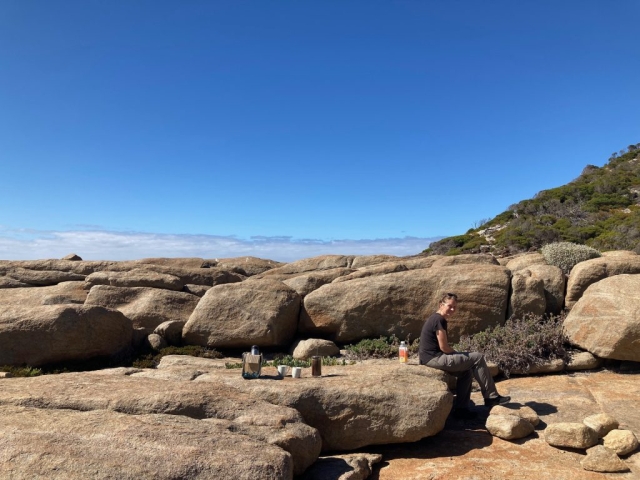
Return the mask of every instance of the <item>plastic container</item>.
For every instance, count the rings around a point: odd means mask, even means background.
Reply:
[[[408,348],[404,341],[401,341],[399,348],[399,359],[400,363],[408,363],[408,359],[409,355]]]

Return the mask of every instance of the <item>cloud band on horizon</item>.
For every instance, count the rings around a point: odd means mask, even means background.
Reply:
[[[360,255],[383,254],[403,256],[419,253],[441,237],[423,238],[406,236],[402,238],[325,240],[319,239],[296,239],[286,236],[253,236],[247,239],[230,236],[195,234],[166,234],[142,232],[123,232],[100,230],[45,231],[21,229],[5,229],[0,227],[0,260],[26,260],[52,258],[60,258],[71,253],[76,253],[85,260],[129,260],[152,257],[184,257],[223,258],[243,256],[252,256],[286,262],[326,254]]]

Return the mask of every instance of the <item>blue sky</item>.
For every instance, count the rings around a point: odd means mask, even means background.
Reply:
[[[385,253],[404,255],[420,252],[433,238],[463,233],[481,219],[492,217],[539,191],[572,181],[587,164],[604,165],[610,154],[640,140],[640,46],[638,24],[640,1],[627,1],[309,1],[44,1],[2,0],[0,10],[0,259],[56,258],[74,252],[86,259],[124,259],[151,256],[198,256],[208,258],[252,255],[286,261],[327,253]]]

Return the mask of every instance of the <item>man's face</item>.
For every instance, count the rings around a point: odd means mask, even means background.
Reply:
[[[439,313],[447,319],[452,316],[455,312],[457,308],[457,301],[454,299],[449,299],[444,302],[440,304]]]

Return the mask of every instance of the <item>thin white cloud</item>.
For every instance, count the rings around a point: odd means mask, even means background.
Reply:
[[[412,237],[377,239],[341,240],[297,239],[284,236],[257,236],[246,239],[229,236],[179,234],[162,234],[139,232],[117,232],[102,230],[47,231],[7,229],[0,227],[0,260],[23,260],[53,258],[59,258],[74,252],[86,260],[128,260],[149,257],[186,257],[219,258],[242,256],[252,256],[286,262],[326,254],[364,255],[375,254],[387,254],[401,256],[416,254],[428,247],[429,243],[439,238],[422,238]]]

